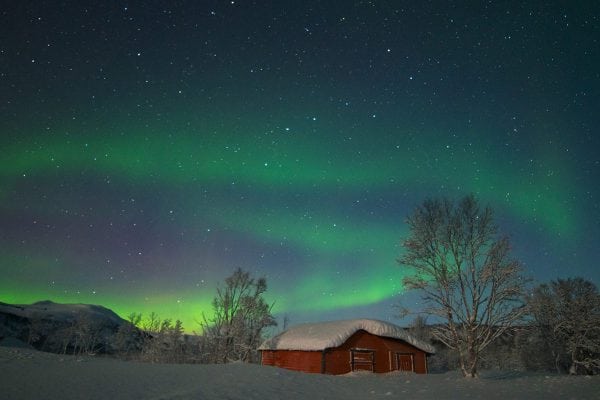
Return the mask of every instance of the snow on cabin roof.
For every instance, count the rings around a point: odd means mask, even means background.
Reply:
[[[352,320],[347,320],[302,324],[295,326],[264,342],[259,348],[259,350],[294,350],[317,351],[340,346],[357,331],[362,330],[374,335],[402,340],[414,346],[419,349],[429,353],[435,353],[435,348],[431,345],[417,339],[407,333],[406,330],[393,324],[383,321],[368,319],[356,319]]]

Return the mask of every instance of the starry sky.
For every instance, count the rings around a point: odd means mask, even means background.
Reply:
[[[395,263],[408,232],[404,218],[427,197],[459,198],[471,192],[493,208],[501,231],[512,236],[513,255],[524,263],[527,273],[538,282],[579,275],[600,285],[597,250],[600,245],[600,136],[600,8],[595,1],[562,2],[346,1],[9,1],[0,12],[0,302],[25,303],[41,300],[101,304],[121,314],[156,311],[161,317],[181,318],[187,331],[195,330],[202,312],[209,312],[216,286],[239,267],[268,279],[268,298],[278,316],[288,315],[291,323],[338,318],[365,317],[393,319],[398,301],[418,307],[418,298],[402,288],[403,270]]]

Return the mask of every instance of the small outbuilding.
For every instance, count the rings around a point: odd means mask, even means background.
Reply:
[[[266,341],[260,347],[262,364],[281,367],[292,370],[315,373],[334,374],[343,374],[355,371],[369,371],[380,373],[395,371],[402,371],[420,373],[427,373],[427,356],[436,352],[434,347],[409,335],[405,329],[384,321],[365,319],[355,319],[297,325]]]

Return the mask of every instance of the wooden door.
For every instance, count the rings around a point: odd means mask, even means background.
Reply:
[[[413,372],[414,370],[414,359],[412,354],[398,353],[396,353],[397,369],[401,371]]]
[[[364,350],[353,349],[351,352],[351,371],[374,371],[374,365],[375,359],[373,350]]]

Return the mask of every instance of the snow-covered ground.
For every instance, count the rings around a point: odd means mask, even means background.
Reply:
[[[466,380],[455,373],[420,375],[395,373],[379,375],[367,373],[333,376],[298,373],[271,367],[242,364],[216,365],[181,365],[147,364],[94,357],[61,356],[23,348],[0,347],[0,399],[215,399],[308,399],[312,400],[323,399],[335,400],[393,398],[420,399],[600,399],[600,376],[588,377],[575,377],[538,374],[488,373],[478,380]]]

